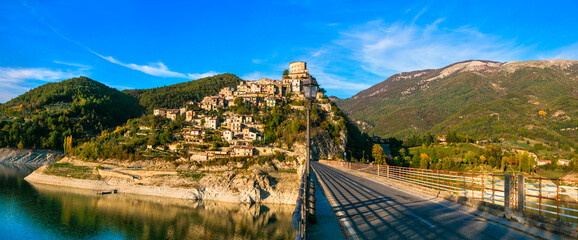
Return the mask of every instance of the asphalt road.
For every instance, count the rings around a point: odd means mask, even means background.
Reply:
[[[463,211],[458,209],[460,205],[454,204],[441,204],[433,201],[433,197],[428,199],[389,187],[371,180],[362,178],[316,162],[312,162],[312,167],[316,170],[318,179],[324,182],[329,190],[325,194],[331,194],[335,201],[333,208],[338,218],[344,218],[351,224],[351,228],[360,239],[536,239],[538,235],[530,235],[515,229]]]

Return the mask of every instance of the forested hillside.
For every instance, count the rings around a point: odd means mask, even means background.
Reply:
[[[469,61],[453,64],[444,68],[397,74],[382,82],[348,99],[333,99],[354,120],[366,123],[363,130],[368,133],[384,137],[395,137],[405,140],[412,135],[430,133],[436,135],[445,135],[450,131],[457,131],[459,135],[479,140],[488,139],[533,139],[549,145],[554,144],[560,147],[578,145],[578,61],[568,60],[548,60],[544,61],[515,62],[503,63],[485,61]]]
[[[240,78],[232,74],[226,73],[196,80],[172,85],[168,86],[149,89],[129,90],[122,91],[139,99],[141,105],[145,107],[150,114],[154,108],[176,108],[184,106],[189,101],[195,101],[200,102],[205,96],[209,96],[217,94],[221,88],[228,87],[236,87],[241,80]]]
[[[152,108],[175,108],[184,106],[189,101],[200,101],[206,96],[217,94],[222,87],[234,87],[242,80],[233,74],[221,74],[197,80],[158,88],[148,89],[119,91],[86,77],[80,77],[54,83],[49,83],[36,88],[0,106],[0,147],[64,149],[65,138],[68,144],[72,141],[74,145],[84,142],[106,130],[110,131],[124,124],[129,119],[139,117],[147,111],[152,114]]]
[[[129,119],[142,115],[143,109],[138,103],[137,99],[86,77],[79,77],[59,82],[46,84],[36,88],[2,105],[0,109],[4,117],[0,121],[0,147],[40,148],[57,149],[63,149],[64,138],[71,137],[76,141],[86,140],[98,134],[105,129],[110,129],[122,124]]]

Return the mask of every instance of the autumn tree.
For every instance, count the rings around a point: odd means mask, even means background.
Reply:
[[[378,144],[374,144],[372,150],[372,155],[374,159],[376,164],[386,164],[385,159],[385,154],[383,148]]]
[[[69,153],[73,150],[72,143],[72,136],[67,136],[69,137],[65,137],[63,145],[63,148],[65,153]]]
[[[424,169],[428,169],[429,164],[431,160],[431,159],[426,153],[422,153],[420,156],[420,168]]]

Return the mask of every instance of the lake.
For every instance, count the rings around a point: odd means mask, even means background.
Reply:
[[[235,204],[212,201],[196,201],[121,194],[113,194],[97,196],[95,191],[65,188],[27,183],[23,178],[37,168],[32,166],[12,165],[0,164],[0,239],[293,239],[295,232],[291,223],[291,216],[294,206],[287,205]]]

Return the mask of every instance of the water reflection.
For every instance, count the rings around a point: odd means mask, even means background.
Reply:
[[[28,175],[42,165],[25,165],[15,164],[1,163],[0,161],[0,177],[4,179],[11,178],[22,178]]]
[[[290,239],[295,235],[291,223],[291,206],[284,205],[232,204],[219,202],[182,200],[120,194],[96,196],[94,191],[65,189],[49,185],[29,184],[22,179],[27,169],[0,168],[0,209],[15,208],[9,212],[21,213],[9,215],[16,220],[8,225],[19,226],[25,229],[16,229],[21,235],[6,235],[0,231],[0,238],[8,237],[16,239],[21,237],[38,239],[47,238],[90,239]],[[0,218],[4,217],[1,209]]]

